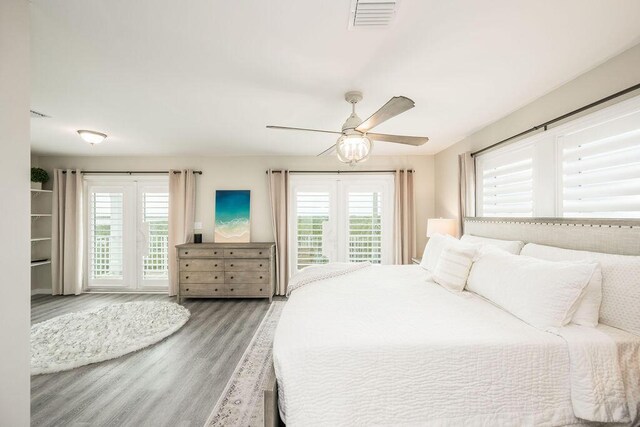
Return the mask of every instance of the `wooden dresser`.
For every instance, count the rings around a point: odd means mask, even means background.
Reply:
[[[199,244],[190,243],[177,245],[179,275],[178,304],[184,298],[267,298],[271,301],[275,287],[274,243],[203,243]]]

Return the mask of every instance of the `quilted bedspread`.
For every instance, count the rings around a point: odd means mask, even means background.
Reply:
[[[283,311],[274,342],[274,363],[279,389],[280,413],[288,426],[370,426],[374,425],[493,426],[555,426],[586,423],[582,417],[603,417],[602,421],[637,422],[637,407],[633,408],[636,387],[627,381],[638,381],[638,353],[640,338],[611,328],[579,328],[551,333],[538,330],[470,292],[451,293],[429,280],[429,274],[418,266],[372,266],[342,276],[311,283],[293,292]],[[608,396],[611,387],[614,397],[609,401],[602,401],[602,396]],[[588,336],[593,333],[599,334],[592,341]],[[636,375],[627,375],[631,369]]]

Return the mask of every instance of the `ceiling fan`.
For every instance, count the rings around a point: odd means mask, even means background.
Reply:
[[[343,125],[341,132],[324,130],[267,125],[266,127],[270,129],[305,131],[327,133],[340,135],[336,143],[317,156],[321,156],[335,151],[339,160],[352,165],[367,159],[371,152],[373,140],[417,146],[422,145],[428,141],[428,137],[404,136],[368,132],[373,128],[390,119],[414,107],[415,103],[409,98],[402,96],[393,97],[377,111],[363,122],[355,112],[355,106],[363,97],[360,91],[350,91],[345,94],[345,100],[352,104],[352,112]]]

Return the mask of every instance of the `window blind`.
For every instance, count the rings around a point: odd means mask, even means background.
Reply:
[[[562,217],[640,218],[640,110],[557,138],[561,154],[561,187]]]
[[[297,266],[298,270],[310,265],[317,264],[328,263],[328,258],[323,254],[324,232],[324,224],[329,221],[330,199],[330,192],[308,192],[300,191],[295,193],[296,202],[297,242]]]
[[[533,151],[529,146],[523,149],[489,158],[488,158],[481,169],[481,212],[482,216],[525,217],[533,217]]]
[[[116,279],[121,280],[123,276],[123,202],[124,194],[120,192],[91,192],[90,197],[90,207],[89,223],[90,245],[88,249],[89,261],[89,275],[91,279]]]
[[[168,201],[169,197],[168,193],[145,192],[142,199],[143,207],[143,221],[147,227],[147,250],[145,256],[143,256],[143,279],[168,279]]]
[[[382,214],[383,210],[382,199],[382,194],[379,192],[349,192],[347,197],[348,209],[348,258],[349,262],[355,262],[370,261],[373,263],[381,263],[382,255]]]

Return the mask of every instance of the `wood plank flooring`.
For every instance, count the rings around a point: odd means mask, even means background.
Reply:
[[[159,343],[142,350],[113,360],[85,366],[64,372],[31,377],[31,426],[202,426],[206,420],[269,306],[268,300],[249,299],[241,300],[186,299],[183,305],[191,311],[191,318],[182,329]],[[104,305],[131,301],[156,300],[168,301],[174,299],[160,295],[93,294],[85,294],[78,296],[32,296],[32,323],[37,323],[62,314],[96,308]]]

